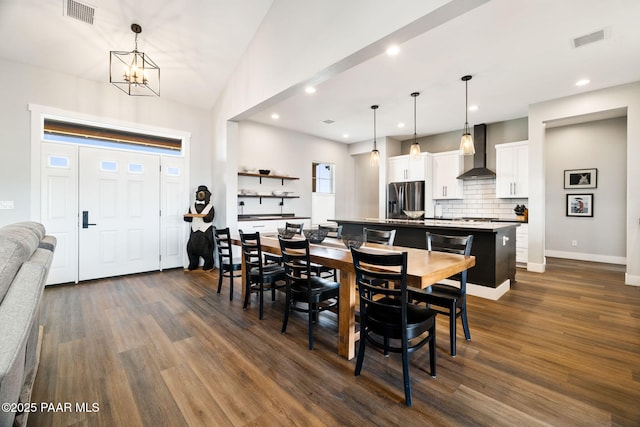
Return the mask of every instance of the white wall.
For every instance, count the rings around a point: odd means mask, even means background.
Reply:
[[[529,269],[533,271],[544,271],[545,232],[546,192],[545,184],[546,154],[547,147],[546,140],[545,122],[618,109],[627,109],[627,125],[626,152],[627,172],[626,183],[627,187],[626,202],[626,248],[627,268],[625,280],[627,284],[640,285],[640,169],[636,164],[640,156],[640,82],[585,93],[532,105],[529,110],[529,191]]]
[[[0,59],[0,83],[2,90],[0,101],[0,194],[0,200],[12,200],[15,204],[14,210],[0,210],[0,226],[14,222],[39,219],[39,210],[32,215],[31,154],[31,114],[28,108],[29,104],[37,104],[80,114],[106,118],[110,120],[166,129],[171,129],[191,134],[190,181],[194,191],[198,184],[211,185],[210,168],[211,151],[210,146],[211,137],[210,118],[207,111],[170,102],[161,98],[129,97],[107,82],[101,83],[93,82],[35,67],[10,62]]]
[[[624,264],[626,252],[626,198],[627,192],[626,143],[627,117],[613,118],[547,129],[545,147],[545,176],[546,188],[545,235],[547,256],[552,256]],[[579,190],[571,189],[564,189],[564,170],[597,168],[597,188]],[[566,217],[566,194],[586,193],[593,194],[593,217]],[[572,246],[572,241],[577,241],[577,246]]]
[[[384,199],[380,200],[380,184],[379,179],[380,171],[379,167],[372,166],[370,162],[370,153],[366,152],[352,156],[354,160],[354,170],[355,202],[354,211],[352,217],[356,218],[379,217],[379,208],[380,204],[385,204]]]
[[[284,212],[311,217],[312,163],[335,163],[336,195],[336,215],[343,218],[348,214],[347,201],[353,196],[353,180],[351,176],[353,164],[348,152],[348,146],[341,143],[244,120],[238,126],[237,156],[239,169],[265,169],[276,170],[301,179],[285,181],[283,186],[280,180],[263,179],[261,185],[255,177],[238,177],[238,188],[254,189],[263,191],[274,190],[293,191],[300,199],[284,199]],[[280,213],[279,199],[263,199],[261,205],[257,199],[241,199],[245,202],[244,213]]]

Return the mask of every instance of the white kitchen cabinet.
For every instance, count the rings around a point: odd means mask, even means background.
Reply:
[[[432,154],[433,182],[433,199],[463,199],[463,181],[456,178],[463,173],[464,161],[458,150]]]
[[[528,223],[521,223],[516,229],[516,261],[517,265],[521,266],[526,267],[528,262]]]
[[[406,155],[391,157],[388,160],[388,182],[425,181],[427,174],[427,153],[422,153],[416,157],[410,155]]]
[[[496,145],[496,198],[528,198],[528,141],[520,141],[509,143]]]

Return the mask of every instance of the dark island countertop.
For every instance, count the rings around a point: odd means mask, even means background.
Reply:
[[[421,220],[404,220],[367,218],[363,219],[330,219],[343,227],[342,234],[361,234],[364,227],[386,230],[396,229],[394,245],[424,249],[426,248],[426,232],[450,235],[473,235],[473,239],[471,254],[476,257],[476,266],[468,271],[468,290],[470,294],[492,299],[497,299],[506,292],[515,281],[516,267],[516,228],[520,225],[517,221],[512,222],[473,220],[427,219]]]
[[[335,219],[329,220],[342,224],[359,224],[382,225],[390,225],[400,227],[416,228],[423,229],[427,227],[431,228],[436,227],[446,229],[465,230],[477,232],[495,232],[502,229],[518,227],[519,223],[515,221],[499,220],[489,220],[485,221],[481,220],[443,219],[406,220],[404,219],[382,219],[366,218],[364,219]]]

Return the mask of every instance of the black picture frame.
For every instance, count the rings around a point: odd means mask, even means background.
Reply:
[[[566,194],[566,217],[593,217],[594,205],[594,197],[593,193],[582,193],[578,194]]]
[[[588,169],[580,169],[564,170],[564,189],[574,189],[593,188],[597,188],[597,168],[592,168]]]

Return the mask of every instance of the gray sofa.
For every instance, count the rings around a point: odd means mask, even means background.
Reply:
[[[0,427],[26,425],[28,412],[13,411],[21,408],[22,404],[30,403],[32,386],[36,375],[39,359],[39,317],[40,303],[56,244],[55,236],[46,235],[44,225],[34,222],[20,222],[0,228],[0,403],[14,405],[0,409]]]

